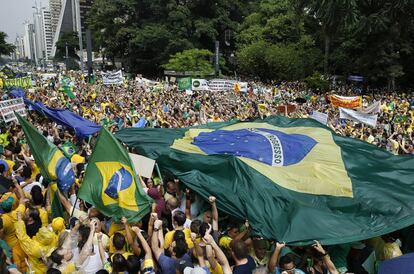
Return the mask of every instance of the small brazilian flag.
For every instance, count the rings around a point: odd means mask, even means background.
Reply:
[[[77,195],[82,199],[95,206],[101,212],[105,215],[112,217],[118,221],[124,216],[133,222],[139,221],[143,217],[150,211],[152,200],[144,192],[135,172],[129,156],[125,149],[108,130],[103,127],[100,132],[94,151],[87,166],[85,177]]]
[[[183,77],[185,78],[180,78],[176,81],[178,81],[178,89],[181,91],[190,90],[192,87],[192,78],[190,77]]]
[[[48,140],[24,118],[17,113],[15,114],[25,134],[26,139],[37,166],[38,166],[43,177],[48,180],[53,184],[57,184],[57,187],[64,192],[68,191],[75,181],[75,176],[70,162],[55,145]],[[52,192],[51,194],[52,208],[58,208],[60,204],[58,197],[55,198]],[[53,205],[53,201],[58,202],[58,204]],[[55,212],[54,216],[60,214]]]
[[[255,235],[299,245],[308,244],[315,240],[320,240],[325,244],[336,244],[358,241],[388,233],[414,224],[414,157],[410,156],[401,157],[395,156],[366,142],[337,135],[328,128],[313,119],[290,119],[283,117],[270,117],[247,122],[234,121],[223,123],[213,123],[197,127],[177,129],[145,129],[133,128],[123,129],[116,134],[117,138],[140,154],[156,160],[161,169],[175,176],[206,199],[211,195],[216,196],[219,209],[230,215],[243,219],[248,219]]]
[[[61,149],[64,155],[69,159],[77,152],[77,148],[76,147],[72,142],[68,141],[66,141],[61,147]]]

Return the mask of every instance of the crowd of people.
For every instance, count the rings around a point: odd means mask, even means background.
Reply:
[[[264,239],[250,233],[248,220],[237,220],[217,210],[216,202],[220,197],[210,197],[206,201],[174,178],[161,178],[156,173],[151,179],[141,178],[142,187],[154,201],[151,213],[135,224],[124,218],[116,220],[104,215],[91,205],[78,199],[76,195],[95,140],[79,139],[71,129],[61,127],[35,111],[28,110],[27,119],[40,130],[46,138],[58,146],[68,142],[76,145],[76,153],[70,156],[78,180],[68,193],[58,193],[60,202],[66,212],[62,217],[52,218],[51,210],[50,183],[42,177],[26,143],[22,128],[16,123],[2,125],[3,151],[0,162],[1,217],[0,224],[1,271],[5,273],[147,273],[236,273],[320,274],[331,273],[369,273],[363,266],[373,252],[378,261],[393,258],[414,250],[414,246],[409,240],[413,227],[377,238],[354,243],[324,247],[316,239],[313,246],[289,246],[274,239]],[[413,154],[414,93],[399,93],[373,92],[363,97],[364,105],[381,100],[381,111],[375,128],[340,119],[338,110],[329,104],[328,92],[320,94],[309,90],[300,82],[261,86],[260,91],[250,88],[247,93],[223,92],[195,92],[191,94],[179,91],[174,83],[166,84],[164,90],[152,92],[140,81],[130,80],[119,86],[104,86],[98,81],[91,85],[79,74],[73,73],[67,76],[73,80],[75,99],[70,99],[59,88],[60,83],[57,78],[44,81],[38,79],[36,87],[25,92],[27,98],[53,108],[65,108],[114,132],[126,127],[134,127],[141,119],[143,126],[154,128],[165,127],[178,128],[236,119],[244,121],[254,118],[276,115],[286,115],[292,118],[306,118],[315,110],[329,115],[328,124],[338,134],[360,139],[383,148],[395,154]],[[351,90],[343,87],[331,93],[353,95]],[[7,93],[3,91],[2,98],[7,100]]]

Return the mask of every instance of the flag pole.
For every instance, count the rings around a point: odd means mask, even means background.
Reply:
[[[155,163],[155,165],[158,175],[160,178],[162,185],[164,184],[163,181],[161,173],[159,167],[157,163]]]

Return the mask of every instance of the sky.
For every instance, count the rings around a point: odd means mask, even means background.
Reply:
[[[0,0],[1,7],[0,10],[0,31],[4,32],[8,35],[7,42],[15,42],[16,34],[23,35],[24,28],[23,23],[27,20],[33,23],[33,15],[34,9],[31,7],[35,5],[35,0]],[[48,0],[42,0],[42,7],[48,7]],[[41,1],[37,0],[38,4]]]

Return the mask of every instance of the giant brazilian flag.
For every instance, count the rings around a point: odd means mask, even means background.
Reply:
[[[367,143],[354,139],[338,136],[328,128],[311,119],[290,119],[283,117],[270,117],[266,119],[244,122],[215,123],[193,128],[177,129],[148,129],[130,128],[121,130],[116,134],[117,138],[143,155],[155,159],[162,169],[175,175],[188,186],[206,198],[210,195],[216,196],[219,208],[229,214],[242,219],[247,218],[251,224],[254,233],[269,239],[275,239],[297,245],[309,244],[315,239],[320,240],[325,244],[335,244],[356,241],[388,233],[414,223],[414,158],[409,156],[398,157]]]
[[[152,199],[145,194],[139,181],[136,177],[134,169],[129,156],[125,149],[108,130],[102,127],[93,153],[88,163],[84,179],[79,190],[78,196],[96,207],[102,213],[113,218],[118,221],[123,217],[127,217],[130,222],[137,222],[151,210]]]

